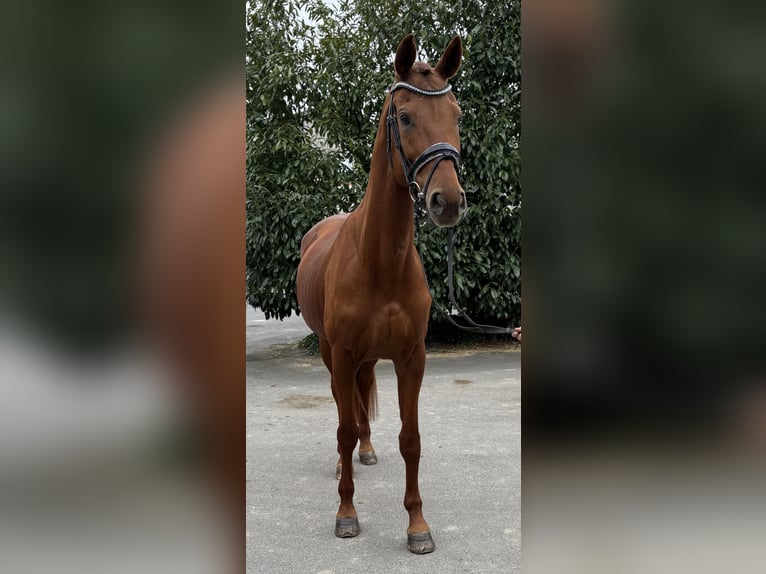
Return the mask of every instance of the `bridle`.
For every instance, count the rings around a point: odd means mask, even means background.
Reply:
[[[389,91],[389,101],[386,140],[389,163],[393,170],[393,160],[391,150],[392,133],[394,143],[398,151],[410,195],[414,204],[415,226],[416,232],[419,227],[419,213],[422,208],[432,176],[441,161],[445,159],[451,160],[458,174],[462,163],[460,152],[451,144],[444,142],[435,143],[424,150],[412,163],[403,152],[394,103],[394,93],[401,88],[423,96],[434,97],[445,95],[451,91],[451,85],[439,90],[426,90],[405,82],[395,82]],[[513,327],[502,327],[480,324],[473,321],[455,299],[453,273],[453,228],[450,226],[448,248],[448,293],[450,302],[457,313],[468,325],[458,323],[450,312],[439,304],[430,287],[433,302],[449,322],[462,330],[486,334],[512,334]],[[415,179],[419,171],[430,161],[434,161],[422,191]],[[418,254],[423,262],[418,249]]]
[[[442,160],[447,159],[452,161],[458,174],[462,163],[460,153],[452,144],[444,142],[435,143],[427,148],[411,163],[403,151],[394,102],[394,93],[401,88],[423,96],[432,97],[442,96],[450,92],[452,87],[448,84],[445,88],[438,90],[426,90],[405,82],[396,82],[389,90],[389,106],[387,118],[387,130],[386,137],[387,151],[391,168],[393,169],[393,160],[391,154],[391,137],[393,132],[393,139],[399,154],[406,182],[412,199],[416,206],[424,202],[431,179],[437,167]],[[417,173],[430,161],[434,161],[422,191],[416,180]]]

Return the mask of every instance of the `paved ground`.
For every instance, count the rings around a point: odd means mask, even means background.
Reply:
[[[433,532],[437,551],[425,556],[412,555],[406,548],[407,513],[403,506],[404,465],[398,450],[399,421],[394,370],[389,360],[377,365],[379,419],[372,424],[372,441],[380,461],[374,466],[362,466],[355,455],[355,500],[362,531],[355,539],[338,539],[333,535],[334,517],[339,501],[335,477],[337,413],[330,390],[329,376],[320,359],[295,348],[293,343],[309,333],[301,318],[267,322],[261,313],[248,308],[247,317],[247,542],[247,564],[249,573],[373,574],[410,573],[515,573],[520,571],[520,352],[508,349],[454,353],[430,352],[420,398],[420,426],[422,449],[420,484],[424,515]]]

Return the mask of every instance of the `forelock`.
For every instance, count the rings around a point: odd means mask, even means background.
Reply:
[[[413,64],[412,69],[413,72],[421,73],[425,76],[429,75],[433,73],[433,69],[430,65],[425,62],[418,61]]]

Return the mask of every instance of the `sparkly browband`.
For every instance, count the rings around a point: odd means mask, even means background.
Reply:
[[[398,89],[403,88],[418,94],[428,96],[438,96],[443,95],[452,90],[451,85],[448,84],[445,88],[438,90],[426,90],[413,85],[406,82],[397,82],[390,88],[389,93],[392,93]]]

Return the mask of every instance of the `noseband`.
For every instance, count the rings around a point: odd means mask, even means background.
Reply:
[[[460,152],[451,144],[444,142],[436,143],[428,147],[416,158],[414,162],[410,162],[403,152],[394,103],[394,93],[400,89],[405,89],[422,96],[433,97],[445,95],[451,91],[451,85],[439,90],[426,90],[405,82],[397,82],[389,89],[389,106],[387,120],[387,131],[386,135],[387,149],[390,164],[393,169],[393,161],[391,155],[391,136],[393,132],[394,142],[400,156],[406,182],[412,199],[416,204],[424,201],[432,176],[440,162],[446,158],[453,162],[455,169],[459,172],[461,161]],[[416,180],[417,174],[424,166],[433,160],[435,160],[422,191]]]

